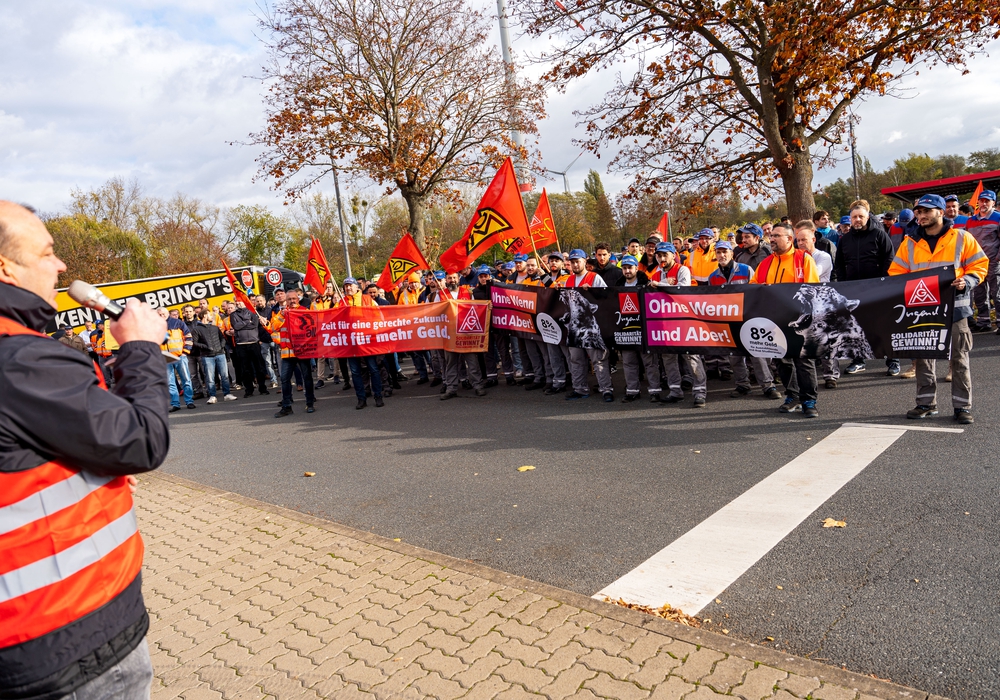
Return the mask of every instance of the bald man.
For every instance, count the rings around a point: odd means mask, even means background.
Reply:
[[[149,697],[153,671],[145,638],[149,623],[141,591],[142,541],[137,529],[131,494],[135,474],[158,468],[169,450],[168,393],[161,346],[167,324],[147,305],[132,299],[119,321],[110,322],[110,330],[121,346],[114,368],[115,388],[109,392],[92,359],[46,336],[44,330],[56,313],[56,283],[66,266],[57,256],[47,228],[27,207],[0,200],[0,397],[0,617],[0,698],[55,698],[73,694],[78,699]]]

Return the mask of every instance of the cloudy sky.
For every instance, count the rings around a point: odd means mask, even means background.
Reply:
[[[253,183],[255,148],[229,144],[262,127],[261,83],[256,78],[264,58],[256,33],[255,0],[36,0],[0,4],[0,198],[29,202],[48,212],[62,211],[73,188],[92,188],[114,176],[135,177],[149,193],[167,197],[179,191],[221,206],[258,202],[280,210],[281,199],[263,183]],[[862,122],[858,135],[859,150],[881,169],[906,152],[965,153],[987,147],[1000,147],[1000,130],[996,118],[1000,104],[1000,43],[992,45],[991,55],[974,60],[966,77],[947,67],[924,72],[906,83],[908,99],[872,99],[858,109]],[[602,77],[577,84],[565,94],[553,94],[548,105],[549,118],[541,125],[540,147],[547,167],[561,171],[581,151],[570,142],[578,130],[572,113],[600,94]],[[614,192],[627,185],[627,178],[605,171],[606,160],[586,153],[570,171],[570,187],[579,190],[590,167],[602,172],[607,190]],[[849,162],[817,175],[818,184],[848,174]],[[562,188],[561,178],[545,184],[556,191]],[[524,40],[515,38],[515,49],[527,50]]]

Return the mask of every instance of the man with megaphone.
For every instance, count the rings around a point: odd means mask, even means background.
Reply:
[[[100,371],[89,357],[45,336],[44,329],[54,316],[57,278],[67,268],[53,251],[53,241],[44,225],[28,208],[0,200],[0,630],[0,698],[56,698],[76,692],[75,698],[149,697],[152,669],[145,637],[149,622],[141,592],[142,540],[138,532],[131,494],[135,474],[158,468],[169,450],[168,391],[160,347],[167,325],[148,305],[132,299],[125,310],[107,308],[111,332],[121,345],[114,368],[115,388],[108,392]]]

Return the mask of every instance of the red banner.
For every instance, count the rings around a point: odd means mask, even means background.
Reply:
[[[490,326],[490,307],[487,301],[452,300],[427,304],[362,307],[348,306],[316,311],[296,309],[288,312],[288,325],[291,341],[296,357],[307,359],[321,357],[353,357],[422,350],[445,350],[459,353],[484,352],[488,347],[488,330]]]

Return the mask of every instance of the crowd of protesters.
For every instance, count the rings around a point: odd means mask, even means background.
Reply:
[[[749,223],[728,234],[709,226],[692,237],[664,241],[656,232],[643,241],[633,238],[617,252],[607,243],[597,243],[590,254],[580,250],[514,256],[514,261],[468,267],[456,273],[414,272],[389,294],[365,278],[344,278],[342,288],[329,279],[322,295],[311,295],[299,289],[276,289],[271,299],[255,296],[253,310],[231,301],[210,309],[207,302],[159,312],[168,320],[168,336],[162,348],[179,359],[169,365],[171,410],[194,409],[198,399],[231,401],[281,388],[277,417],[292,415],[295,394],[303,392],[307,412],[314,412],[316,391],[331,383],[355,392],[359,410],[372,398],[377,408],[407,381],[439,387],[442,400],[454,399],[462,388],[481,396],[501,383],[579,401],[595,393],[608,403],[615,400],[611,375],[624,368],[626,404],[639,399],[643,380],[651,403],[677,404],[690,392],[695,408],[706,406],[708,378],[734,382],[730,397],[748,397],[756,384],[764,398],[781,401],[778,411],[817,417],[818,386],[835,391],[841,378],[841,361],[835,358],[766,360],[752,357],[586,349],[550,344],[491,328],[488,351],[476,354],[426,351],[408,353],[411,377],[404,373],[399,354],[346,358],[296,359],[285,325],[285,312],[293,308],[327,309],[340,305],[420,304],[449,298],[489,300],[489,282],[576,288],[801,283],[870,279],[945,265],[956,265],[956,298],[949,371],[955,420],[972,423],[969,357],[974,332],[991,331],[991,305],[996,306],[1000,260],[1000,220],[993,191],[983,191],[974,209],[951,196],[924,195],[912,209],[875,216],[865,200],[855,201],[833,227],[829,212],[817,211],[810,220]],[[897,359],[887,359],[885,374],[917,379],[917,405],[907,417],[922,418],[937,414],[935,362],[916,359],[904,370]],[[102,327],[89,324],[82,334],[62,330],[62,341],[103,361],[112,354],[104,349]],[[866,357],[846,359],[846,375],[867,371]]]

